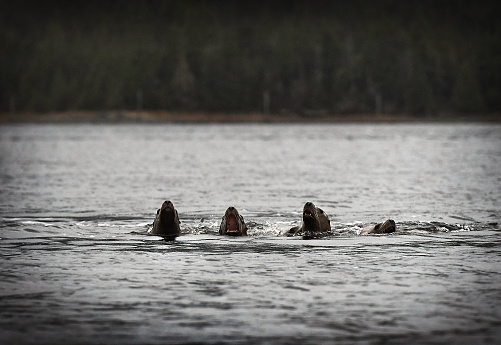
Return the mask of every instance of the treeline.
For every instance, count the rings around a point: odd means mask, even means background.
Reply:
[[[4,1],[0,3],[0,112],[46,112],[71,110],[158,109],[173,111],[297,113],[301,114],[404,113],[425,116],[441,113],[499,113],[501,109],[501,54],[500,7],[495,1],[400,1],[353,1]]]

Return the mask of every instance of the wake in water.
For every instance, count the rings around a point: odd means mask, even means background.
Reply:
[[[342,236],[362,236],[366,235],[377,236],[387,236],[405,234],[418,234],[443,233],[457,231],[471,231],[492,229],[496,227],[498,223],[493,223],[451,224],[442,222],[432,221],[427,222],[421,221],[405,221],[396,223],[396,232],[389,234],[362,234],[363,230],[370,224],[360,222],[346,223],[331,223],[332,228],[330,232],[320,232],[318,238],[324,238]],[[267,222],[263,223],[253,222],[248,222],[248,235],[256,237],[281,236],[286,236],[289,228],[293,226],[294,222],[279,222],[275,223]],[[195,235],[202,234],[218,234],[217,228],[218,224],[215,222],[211,224],[207,224],[207,222],[203,222],[196,225],[186,227],[182,233]]]
[[[0,226],[3,230],[2,238],[48,237],[56,236],[101,238],[120,237],[125,234],[145,236],[150,235],[154,223],[149,219],[140,216],[134,217],[106,215],[88,217],[6,217],[0,218]],[[321,238],[325,239],[341,237],[372,236],[424,235],[428,234],[467,231],[499,230],[498,222],[482,223],[450,223],[435,221],[396,221],[396,232],[389,234],[363,234],[364,228],[372,224],[356,221],[351,223],[331,222],[331,231],[319,233],[315,236],[307,237],[296,236],[300,238]],[[287,232],[297,224],[297,220],[272,220],[246,221],[248,236],[253,238],[260,237],[286,237]],[[181,231],[180,236],[187,235],[208,235],[219,236],[220,222],[208,216],[196,219],[192,217],[181,221]]]

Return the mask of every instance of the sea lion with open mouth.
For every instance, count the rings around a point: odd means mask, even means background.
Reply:
[[[242,216],[238,212],[235,207],[228,207],[223,217],[222,216],[222,221],[220,225],[219,233],[220,235],[241,236],[247,236],[247,227]]]
[[[180,222],[178,217],[178,213],[171,201],[165,201],[157,212],[157,214],[153,224],[153,227],[150,233],[161,236],[167,239],[173,239],[180,235]]]
[[[371,225],[366,227],[362,230],[361,234],[375,234],[392,233],[396,231],[396,225],[394,220],[390,219],[389,219],[385,221],[386,222],[375,224],[377,225]]]
[[[317,207],[311,202],[307,202],[303,208],[302,218],[302,222],[301,226],[297,226],[290,229],[286,234],[288,236],[293,236],[298,235],[309,236],[322,233],[326,233],[331,231],[330,221],[326,213],[321,209]]]

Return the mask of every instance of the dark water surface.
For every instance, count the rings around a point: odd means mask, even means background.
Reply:
[[[499,343],[501,331],[501,125],[366,124],[355,125],[0,125],[0,340],[1,344],[40,343],[96,344],[107,343],[341,343]],[[333,236],[312,240],[284,237],[280,234],[300,222],[302,205],[311,200],[330,216]],[[172,200],[179,212],[183,234],[173,243],[147,234],[157,209],[166,198]],[[227,238],[216,235],[221,217],[228,206],[236,206],[249,225],[248,238]],[[397,234],[359,236],[362,226],[388,218],[396,220]]]

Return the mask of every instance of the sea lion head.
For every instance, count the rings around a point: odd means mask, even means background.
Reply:
[[[180,223],[177,211],[174,207],[173,202],[166,200],[168,201],[164,201],[160,209],[158,209],[153,225],[151,232],[153,234],[162,236],[167,239],[173,239],[180,234]]]
[[[390,219],[389,219],[384,222],[376,225],[374,231],[374,233],[381,233],[379,234],[386,233],[391,233],[396,231],[396,225],[394,220]]]
[[[320,223],[319,219],[318,210],[316,206],[311,202],[306,202],[303,208],[303,224],[304,226],[302,230],[307,231],[317,232],[320,231]]]
[[[227,209],[222,219],[219,232],[221,235],[240,236],[247,236],[247,228],[243,218],[238,212],[236,208],[231,206],[227,208]]]
[[[174,222],[177,216],[177,213],[172,202],[168,200],[164,201],[161,207],[158,212],[162,223],[166,224],[170,224]]]
[[[296,226],[287,231],[286,234],[288,236],[295,236],[301,234],[305,239],[309,238],[320,237],[328,234],[331,232],[330,221],[326,213],[321,209],[317,207],[311,202],[306,202],[303,208],[302,217],[302,222],[301,226]]]

